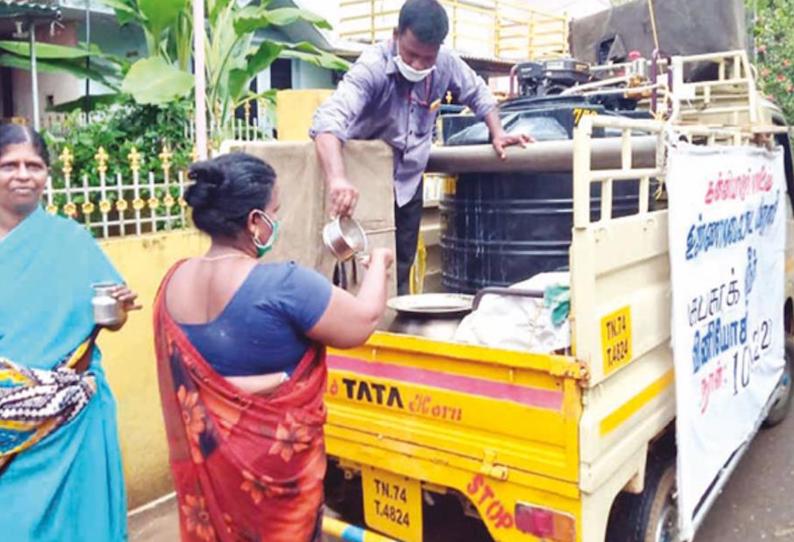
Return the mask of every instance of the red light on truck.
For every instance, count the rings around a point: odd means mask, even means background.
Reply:
[[[576,526],[575,519],[569,515],[551,510],[537,507],[531,505],[518,503],[515,508],[515,525],[521,531],[539,538],[559,542],[576,542]]]

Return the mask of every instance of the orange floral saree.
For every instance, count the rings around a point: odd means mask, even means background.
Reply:
[[[323,431],[326,412],[322,397],[326,382],[325,348],[319,344],[310,347],[289,380],[267,395],[248,395],[218,375],[196,350],[166,309],[164,292],[175,266],[162,283],[154,307],[154,322],[160,392],[170,451],[170,462],[179,505],[182,541],[224,541],[300,542],[319,541],[324,478],[326,466]]]

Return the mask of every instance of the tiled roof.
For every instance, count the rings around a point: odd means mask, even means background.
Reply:
[[[0,0],[0,19],[28,19],[32,18],[36,19],[53,20],[58,20],[61,16],[61,12],[59,8],[56,4],[42,0]]]

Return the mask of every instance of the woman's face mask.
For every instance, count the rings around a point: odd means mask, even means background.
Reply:
[[[279,221],[275,219],[271,219],[269,215],[264,211],[257,211],[256,213],[271,227],[271,233],[268,239],[263,243],[259,238],[258,234],[254,234],[253,241],[257,251],[257,257],[260,259],[270,252],[278,237],[279,229]]]

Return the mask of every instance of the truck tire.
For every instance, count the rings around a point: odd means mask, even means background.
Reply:
[[[676,473],[674,459],[659,459],[649,458],[643,493],[637,495],[622,493],[617,497],[611,513],[607,533],[607,542],[678,542],[678,517],[676,495]]]
[[[763,423],[763,428],[771,428],[781,423],[788,415],[794,395],[794,386],[792,386],[792,370],[794,367],[794,343],[790,339],[786,341],[785,353],[786,361],[784,372],[781,378],[778,391],[780,394],[768,413],[767,417]]]

